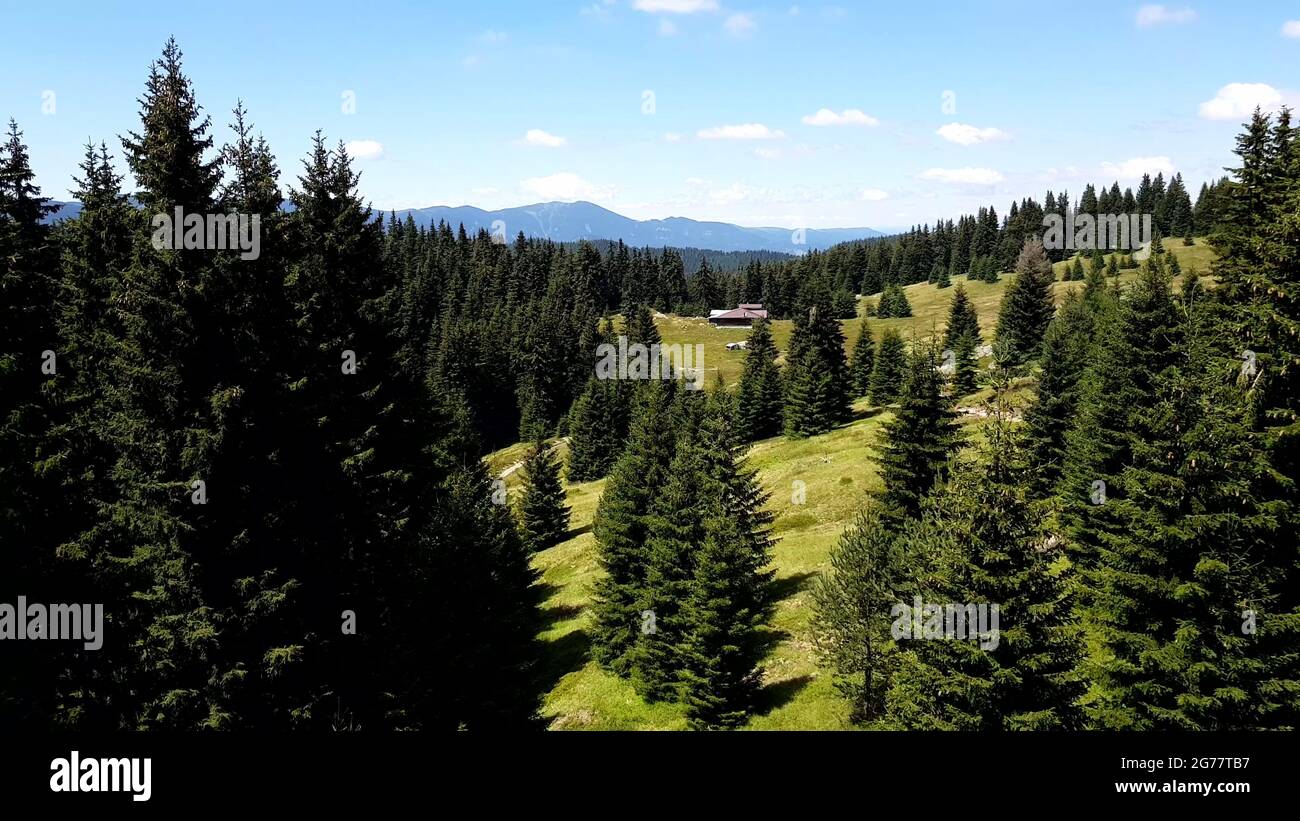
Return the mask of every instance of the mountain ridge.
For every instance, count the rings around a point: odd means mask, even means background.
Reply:
[[[717,221],[703,221],[677,216],[659,219],[635,220],[590,202],[581,200],[572,202],[555,201],[491,210],[470,205],[454,206],[440,205],[375,212],[404,220],[409,215],[416,224],[426,227],[445,221],[454,228],[463,224],[467,232],[475,233],[481,229],[493,233],[502,233],[508,242],[521,231],[527,236],[566,242],[582,240],[621,240],[629,246],[653,246],[691,247],[714,251],[771,251],[798,255],[810,249],[823,250],[843,242],[883,236],[882,232],[866,227],[799,230],[781,227],[748,227]],[[81,207],[78,202],[52,202],[61,208],[49,217],[50,222],[76,217]]]

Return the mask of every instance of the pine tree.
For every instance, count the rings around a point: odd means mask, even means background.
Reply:
[[[912,316],[912,309],[903,289],[897,285],[889,284],[882,293],[877,309],[877,315],[881,318],[900,318]]]
[[[1090,577],[1095,604],[1088,612],[1106,646],[1100,692],[1093,710],[1102,727],[1141,729],[1241,729],[1271,726],[1288,708],[1276,678],[1278,657],[1260,653],[1267,647],[1243,628],[1244,613],[1272,594],[1284,576],[1271,530],[1276,520],[1256,496],[1254,477],[1260,476],[1263,455],[1247,432],[1250,411],[1240,390],[1220,376],[1232,365],[1208,324],[1212,309],[1192,290],[1193,302],[1178,301],[1169,338],[1173,345],[1166,364],[1140,383],[1116,432],[1126,453],[1122,470],[1108,486],[1104,503],[1091,509],[1093,524],[1077,531],[1098,554]],[[1153,272],[1149,283],[1165,290],[1158,302],[1168,304],[1168,280]],[[1127,317],[1134,325],[1141,314],[1128,310]]]
[[[1041,511],[1025,496],[1024,455],[1009,424],[999,418],[989,427],[989,442],[976,469],[956,471],[951,488],[930,501],[933,512],[907,531],[898,549],[907,555],[935,555],[936,571],[917,596],[929,606],[961,608],[967,635],[952,635],[943,640],[900,642],[899,666],[887,698],[887,726],[912,729],[1015,730],[1079,729],[1083,715],[1077,703],[1085,686],[1078,669],[1083,657],[1083,642],[1072,612],[1068,572],[1053,566],[1056,555],[1046,544]],[[958,625],[957,619],[927,612],[921,617],[929,639],[931,629]],[[977,633],[978,623],[969,606],[988,608],[984,634]]]
[[[955,349],[960,339],[965,336],[971,336],[978,345],[980,339],[980,332],[977,313],[967,294],[964,285],[959,284],[953,294],[943,344],[945,349]]]
[[[43,218],[53,210],[37,186],[20,130],[11,119],[6,140],[0,144],[0,544],[0,581],[7,595],[22,594],[34,597],[60,591],[53,601],[65,600],[67,575],[56,565],[48,534],[60,514],[58,486],[32,469],[38,455],[35,447],[45,433],[48,411],[41,394],[50,367],[67,369],[51,318],[55,249]],[[0,675],[0,725],[31,724],[39,727],[58,701],[54,689],[59,678],[62,659],[29,647],[37,642],[5,642],[6,660]]]
[[[832,317],[826,306],[815,302],[796,322],[789,349],[788,364],[783,375],[786,391],[784,410],[784,431],[788,437],[801,437],[825,432],[848,419],[850,407],[849,375],[843,348],[844,341],[839,322]]]
[[[1033,491],[1040,497],[1051,495],[1062,474],[1067,432],[1074,419],[1077,406],[1079,381],[1088,363],[1093,323],[1092,317],[1082,297],[1071,291],[1066,297],[1058,313],[1049,326],[1044,338],[1042,357],[1042,372],[1037,385],[1036,397],[1025,413],[1025,442]]]
[[[568,431],[570,442],[566,476],[571,483],[592,481],[606,476],[620,453],[626,432],[626,402],[623,395],[625,386],[614,380],[604,380],[592,376],[571,409],[568,418]]]
[[[851,396],[855,398],[866,397],[869,392],[872,373],[874,368],[875,343],[870,328],[868,319],[865,315],[861,321],[859,334],[853,349],[849,365],[851,392]]]
[[[952,395],[955,399],[972,394],[977,388],[977,374],[978,360],[976,348],[978,339],[966,333],[957,340],[955,348],[950,349],[953,356]]]
[[[707,316],[710,309],[722,306],[723,297],[721,289],[715,279],[707,258],[701,257],[700,266],[690,283],[689,289],[691,302],[695,305],[699,316]]]
[[[769,567],[771,561],[770,516],[763,508],[766,498],[754,473],[740,464],[736,439],[728,428],[724,400],[712,402],[699,429],[702,440],[709,445],[702,468],[714,492],[698,499],[701,530],[690,587],[682,609],[684,640],[678,652],[684,666],[681,678],[688,722],[695,729],[735,728],[746,721],[763,676],[758,665],[765,653],[768,621],[774,604],[770,588],[774,573]]]
[[[754,324],[749,337],[737,400],[737,431],[744,442],[754,441],[776,435],[782,429],[783,391],[781,372],[776,363],[778,352],[771,335],[770,324],[765,320],[758,320]]]
[[[853,525],[841,536],[830,557],[832,572],[820,578],[813,592],[814,611],[813,626],[820,663],[834,671],[836,689],[850,701],[850,719],[855,723],[867,723],[881,718],[896,661],[896,649],[890,633],[891,611],[896,602],[907,599],[906,589],[909,568],[898,548],[896,536],[887,528],[878,510],[870,503],[859,512]]]
[[[1040,241],[1030,240],[1025,243],[1016,264],[1016,279],[1008,288],[1001,305],[996,336],[999,347],[999,358],[1012,365],[1023,364],[1036,355],[1054,311],[1052,267]]]
[[[907,366],[907,354],[901,335],[893,327],[887,327],[882,333],[878,349],[875,355],[869,391],[870,401],[875,405],[886,405],[897,401]]]
[[[931,347],[914,351],[909,361],[897,412],[884,426],[880,459],[880,473],[884,488],[881,498],[883,516],[888,524],[896,525],[904,519],[918,515],[922,500],[946,474],[948,460],[957,448],[959,436],[949,399],[943,395],[936,353]]]
[[[631,661],[630,654],[637,643],[643,624],[642,615],[646,593],[646,554],[647,522],[655,496],[667,483],[675,450],[675,437],[671,423],[672,383],[654,379],[647,384],[630,432],[627,446],[612,470],[599,502],[593,527],[601,565],[607,575],[596,583],[593,610],[593,650],[595,658],[606,668],[622,675],[629,673]]]
[[[524,546],[531,552],[538,552],[558,544],[567,535],[570,509],[564,504],[564,492],[560,479],[560,465],[553,451],[542,442],[538,442],[522,466],[524,486],[519,508],[520,530]]]

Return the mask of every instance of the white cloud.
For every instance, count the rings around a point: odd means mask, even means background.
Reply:
[[[616,4],[616,0],[601,0],[601,2],[593,3],[580,9],[580,14],[589,16],[593,16],[599,19],[604,20],[609,18],[608,8]]]
[[[483,43],[491,45],[505,43],[508,39],[508,35],[504,32],[489,29],[479,35],[478,40]]]
[[[695,177],[688,177],[685,181],[686,185],[697,186],[702,185],[706,182],[703,178]]]
[[[881,189],[863,189],[860,194],[860,199],[866,201],[881,201],[887,199],[889,194]]]
[[[345,147],[349,156],[355,159],[367,160],[376,159],[383,155],[384,149],[382,144],[378,141],[362,139],[364,140],[353,140],[346,143]]]
[[[662,13],[689,14],[704,11],[715,11],[719,8],[716,0],[635,0],[632,7],[637,10],[649,13]]]
[[[1167,24],[1180,24],[1192,22],[1197,18],[1197,13],[1189,7],[1184,7],[1176,9],[1156,4],[1142,6],[1138,11],[1136,17],[1136,22],[1139,27],[1149,27]]]
[[[785,136],[782,131],[769,129],[766,125],[759,123],[747,123],[745,124],[719,126],[700,130],[696,135],[701,139],[733,139],[744,140],[781,138]]]
[[[994,141],[1007,140],[1010,136],[1004,131],[995,127],[978,128],[976,126],[954,122],[945,125],[938,129],[936,133],[950,142],[965,146]]]
[[[1037,179],[1041,182],[1056,182],[1062,180],[1067,180],[1078,179],[1084,176],[1081,171],[1077,166],[1070,165],[1062,169],[1053,167],[1038,175]]]
[[[597,186],[571,172],[560,172],[549,176],[524,179],[518,184],[523,193],[537,197],[545,201],[559,200],[563,201],[584,200],[596,201],[610,198],[613,194],[612,188]]]
[[[837,113],[829,108],[821,108],[815,114],[802,116],[802,122],[807,125],[818,126],[835,126],[848,125],[875,126],[879,124],[878,119],[857,109],[847,109]]]
[[[477,55],[471,54],[462,59],[462,65],[467,68],[471,68],[480,64],[481,58]]]
[[[756,148],[753,153],[759,157],[765,159],[777,159],[783,154],[779,149],[771,148]]]
[[[1152,174],[1163,173],[1166,178],[1173,176],[1175,169],[1173,164],[1167,156],[1155,156],[1153,157],[1138,157],[1129,159],[1119,163],[1104,162],[1102,166],[1103,172],[1108,176],[1123,180],[1133,180],[1140,179],[1143,174]]]
[[[1003,181],[1003,175],[994,169],[969,167],[955,169],[933,168],[928,169],[920,175],[922,179],[969,185],[991,185]]]
[[[1289,38],[1300,38],[1300,20],[1292,20],[1284,23],[1282,29],[1282,36]]]
[[[792,16],[798,16],[801,10],[798,5],[792,5],[788,10],[788,14]]]
[[[758,190],[742,184],[736,183],[724,189],[716,189],[709,192],[710,199],[716,204],[721,205],[733,204],[751,198],[756,194]]]
[[[534,128],[527,131],[523,140],[526,144],[536,146],[552,148],[562,147],[566,144],[567,140],[563,137],[551,134],[543,130]]]
[[[734,13],[727,17],[724,23],[724,29],[731,35],[735,37],[743,37],[749,34],[758,26],[751,15],[743,13]]]
[[[1200,104],[1199,113],[1202,118],[1213,120],[1239,120],[1249,117],[1257,106],[1266,111],[1273,111],[1280,107],[1283,99],[1281,93],[1270,85],[1259,83],[1231,83],[1220,88],[1213,99]]]
[[[668,19],[661,19],[658,28],[658,33],[662,36],[672,36],[676,34],[678,29],[675,23]]]
[[[672,132],[666,132],[663,137],[665,141],[673,143],[678,143],[682,141],[682,135]]]

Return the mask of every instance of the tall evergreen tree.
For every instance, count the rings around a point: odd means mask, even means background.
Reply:
[[[849,365],[851,392],[851,397],[858,398],[867,396],[869,392],[872,373],[874,369],[875,342],[870,329],[869,321],[865,315],[861,321],[859,335],[854,346]]]
[[[815,301],[805,315],[801,315],[796,321],[791,340],[784,377],[786,392],[784,412],[784,429],[787,436],[800,437],[824,432],[847,419],[849,414],[849,375],[844,353],[844,339],[839,323],[824,304]]]
[[[1025,413],[1026,428],[1025,445],[1029,462],[1029,472],[1034,492],[1040,496],[1051,495],[1062,473],[1067,433],[1074,419],[1077,406],[1079,381],[1088,362],[1093,324],[1092,318],[1081,296],[1071,291],[1066,297],[1059,312],[1049,326],[1043,342],[1042,372],[1037,384],[1036,397]]]
[[[979,469],[957,471],[950,490],[932,499],[934,513],[908,531],[900,548],[906,555],[934,554],[938,568],[919,596],[925,603],[942,608],[953,605],[964,611],[966,635],[949,635],[940,640],[907,641],[887,701],[887,723],[894,727],[915,729],[1018,730],[1078,729],[1082,724],[1082,712],[1077,703],[1085,688],[1079,669],[1083,654],[1083,641],[1073,617],[1068,573],[1053,566],[1055,553],[1047,547],[1040,512],[1025,494],[1024,455],[1009,424],[999,418],[989,427],[990,438]],[[987,632],[978,635],[972,606],[988,608]],[[958,624],[944,613],[944,627]],[[936,617],[926,612],[921,619],[927,624]],[[992,608],[997,606],[997,623],[992,621]]]
[[[884,520],[895,526],[904,519],[919,514],[922,500],[947,474],[947,464],[958,444],[958,432],[949,399],[943,395],[936,351],[928,347],[915,350],[910,358],[897,412],[885,426],[880,458],[880,472],[884,488],[881,498]]]
[[[980,333],[977,314],[963,284],[958,284],[953,293],[943,343],[945,349],[955,349],[958,342],[963,336],[970,336],[974,338],[977,344],[980,340]]]
[[[896,662],[896,648],[891,636],[892,610],[896,602],[908,599],[906,589],[910,569],[898,547],[896,535],[887,527],[875,506],[870,504],[859,512],[853,525],[842,536],[830,556],[832,573],[822,576],[813,592],[814,609],[813,624],[819,660],[833,670],[836,689],[849,700],[851,722],[866,723],[881,719]]]
[[[672,383],[656,380],[648,383],[630,432],[627,446],[612,470],[597,508],[593,529],[596,540],[600,563],[606,574],[595,586],[593,641],[595,658],[605,667],[625,676],[631,669],[631,654],[642,630],[647,568],[644,550],[651,507],[656,495],[667,483],[675,450],[675,434],[671,423]]]
[[[1006,359],[1007,364],[1016,365],[1023,364],[1036,355],[1054,311],[1053,292],[1053,269],[1039,240],[1030,240],[1025,243],[1016,264],[1016,279],[1007,289],[1000,308],[996,337],[999,347],[999,357]]]
[[[754,441],[775,435],[782,430],[783,388],[780,369],[776,363],[778,352],[772,338],[770,325],[765,319],[754,322],[749,338],[737,399],[737,432],[744,442]]]
[[[698,431],[709,446],[702,472],[713,482],[713,493],[699,499],[701,531],[690,587],[682,609],[685,638],[679,653],[684,665],[682,679],[688,722],[696,729],[730,728],[745,723],[762,678],[759,664],[765,652],[768,622],[774,604],[771,593],[771,541],[767,532],[772,518],[763,508],[766,498],[753,471],[740,464],[738,444],[728,425],[724,398],[712,402]]]
[[[524,545],[532,553],[557,545],[567,534],[570,510],[564,503],[564,492],[560,478],[560,464],[552,449],[539,441],[522,466],[524,488],[519,507],[520,530]]]
[[[907,366],[907,356],[905,346],[901,336],[895,328],[887,327],[882,333],[878,349],[875,355],[869,393],[871,402],[876,405],[886,405],[897,401]]]
[[[57,482],[40,479],[32,467],[38,455],[36,445],[43,436],[49,412],[41,395],[43,383],[69,364],[59,362],[60,351],[51,314],[56,255],[44,217],[53,210],[37,185],[17,123],[10,121],[7,138],[0,146],[0,544],[0,583],[7,595],[44,595],[58,588],[65,577],[53,566],[53,546],[45,537],[58,514]],[[30,721],[38,727],[55,705],[52,691],[58,676],[57,661],[29,646],[34,642],[5,642],[20,647],[6,650],[7,659],[0,674],[0,717],[0,726]]]

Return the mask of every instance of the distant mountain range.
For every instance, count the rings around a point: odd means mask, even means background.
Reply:
[[[798,254],[810,249],[825,249],[842,242],[881,236],[881,232],[871,228],[806,229],[798,236],[793,228],[767,227],[744,227],[722,222],[706,222],[680,217],[655,220],[633,220],[588,201],[549,202],[490,211],[471,206],[438,206],[394,211],[398,218],[403,220],[409,214],[417,224],[428,226],[443,221],[454,227],[463,224],[467,232],[501,230],[510,241],[521,231],[527,236],[546,238],[559,242],[572,242],[583,239],[621,240],[628,245],[690,247],[719,251],[769,251]],[[78,202],[66,202],[49,219],[54,221],[76,217],[82,208]]]
[[[796,237],[792,228],[770,227],[744,227],[722,222],[706,222],[680,217],[651,220],[634,220],[589,202],[551,202],[490,211],[470,206],[451,207],[442,206],[396,211],[400,219],[410,214],[417,223],[425,226],[444,220],[453,227],[463,223],[467,231],[474,232],[481,228],[492,231],[497,220],[509,240],[521,231],[528,236],[542,237],[561,242],[602,239],[621,240],[628,245],[692,247],[720,251],[768,251],[800,253],[808,249],[824,249],[845,241],[881,236],[880,232],[870,228],[807,229]]]

